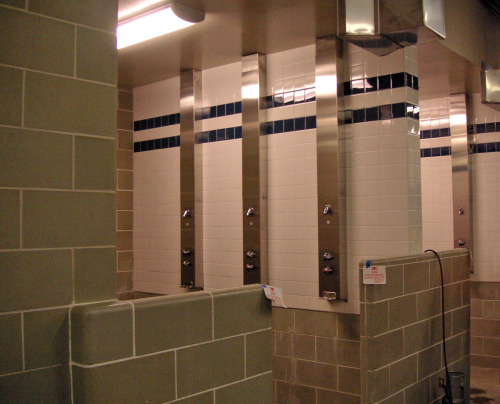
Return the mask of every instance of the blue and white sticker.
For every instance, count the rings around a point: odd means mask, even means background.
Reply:
[[[386,266],[371,266],[368,261],[363,269],[363,284],[386,284]]]
[[[275,305],[280,306],[284,308],[287,308],[284,303],[283,297],[282,288],[270,286],[271,285],[261,285],[264,291],[266,297],[272,301]]]

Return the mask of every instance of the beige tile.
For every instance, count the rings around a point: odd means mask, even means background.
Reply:
[[[293,347],[294,349],[294,357],[299,359],[314,360],[316,359],[315,346],[315,337],[307,335],[295,334],[294,337]]]
[[[455,284],[446,285],[444,289],[445,307],[445,311],[453,310],[462,306],[462,290],[461,283],[453,283]]]
[[[275,355],[273,357],[273,367],[272,365],[274,379],[284,381],[294,381],[294,375],[292,363],[292,358],[288,357],[284,357]]]
[[[484,355],[495,356],[500,356],[500,337],[499,339],[497,335],[497,338],[484,338]]]
[[[0,345],[0,374],[4,374],[22,371],[23,369],[23,353],[22,330],[22,323],[21,314],[7,314],[5,315],[0,315],[0,341],[3,341]]]
[[[130,111],[118,110],[117,113],[117,128],[121,130],[133,131],[133,113]]]
[[[329,404],[333,403],[352,404],[357,404],[361,401],[359,395],[354,395],[330,390],[322,389],[317,389],[317,404]]]
[[[380,401],[389,396],[390,392],[390,370],[388,366],[382,368],[375,371],[366,371],[366,391],[367,403],[374,403]]]
[[[403,351],[403,330],[399,329],[382,335],[377,337],[367,339],[367,352],[364,354],[367,355],[367,369],[371,370],[379,368],[400,359],[404,356]]]
[[[26,4],[25,0],[0,0],[0,4],[10,5],[9,6],[25,9]]]
[[[470,329],[471,322],[469,306],[465,306],[465,307],[452,311],[452,335],[455,335]],[[498,320],[496,326],[496,335],[500,335],[500,320]],[[477,319],[473,321],[478,321]],[[487,319],[483,321],[488,321]]]
[[[133,210],[133,192],[129,191],[118,191],[116,192],[117,206],[117,210]]]
[[[192,396],[188,398],[172,401],[168,403],[170,404],[214,404],[214,392],[212,391],[207,391],[209,392],[202,393],[198,395]]]
[[[75,303],[92,302],[114,299],[116,291],[116,253],[114,248],[87,248],[74,250],[74,279]]]
[[[293,343],[295,334],[291,333],[286,333],[277,331],[275,334],[275,354],[280,356],[293,357]]]
[[[297,333],[311,335],[326,337],[337,337],[337,313],[302,310],[297,309],[295,312],[295,329]]]
[[[483,343],[484,339],[481,337],[471,337],[470,344],[471,348],[470,353],[472,354],[483,355]]]
[[[124,190],[133,190],[133,171],[131,170],[117,170],[117,189]]]
[[[462,289],[462,304],[463,306],[471,304],[470,303],[470,281],[463,281],[462,283],[461,281]]]
[[[22,92],[23,72],[20,70],[0,66],[0,94],[3,94],[0,98],[0,124],[17,126],[21,125],[22,109]]]
[[[272,330],[266,330],[259,332],[249,334],[245,336],[246,358],[245,365],[246,363],[246,373],[247,377],[270,371],[272,370]]]
[[[76,136],[75,139],[75,189],[102,190],[107,190],[111,191],[115,190],[115,163],[116,149],[114,140],[101,139],[95,138]]]
[[[132,357],[133,353],[133,316],[132,305],[125,303],[104,303],[100,304],[74,306],[71,311],[71,347],[72,361],[84,365],[90,365]]]
[[[133,151],[133,132],[131,131],[119,130],[117,132],[117,149]]]
[[[219,338],[265,329],[271,327],[271,306],[269,302],[265,297],[260,285],[252,285],[234,289],[216,291],[212,292],[214,304],[214,316],[215,338]]]
[[[488,319],[477,319],[473,318],[470,323],[471,335],[475,336],[479,336],[493,338],[497,338],[500,334],[500,320]],[[463,316],[461,316],[464,322]]]
[[[83,404],[88,402],[101,403],[135,404],[140,402],[163,403],[175,399],[175,359],[173,351],[161,354],[143,357],[96,367],[84,368],[73,366],[73,372],[75,404]]]
[[[284,382],[280,381],[276,381],[276,404],[294,404],[307,403],[312,404],[316,403],[316,389],[312,387],[300,385],[293,383]]]
[[[442,399],[444,396],[444,389],[441,387],[439,387],[439,382],[440,378],[446,381],[446,374],[444,368],[430,376],[430,402],[438,403],[442,403]],[[450,370],[451,372],[451,365]]]
[[[430,378],[426,378],[411,386],[405,390],[405,403],[428,403],[430,399]]]
[[[28,248],[115,245],[116,240],[115,227],[115,195],[103,193],[57,192],[31,191],[25,191],[23,195],[23,247]]]
[[[63,309],[53,309],[49,310],[28,312],[24,313],[24,345],[26,369],[32,369],[68,363],[69,359],[69,309],[65,308]]]
[[[110,86],[103,85],[66,78],[52,76],[31,72],[26,72],[25,97],[25,126],[34,128],[112,137],[116,137],[116,89]],[[88,100],[99,100],[99,102],[92,102]]]
[[[405,356],[409,355],[422,350],[428,347],[430,343],[430,334],[429,321],[424,321],[405,327],[404,330],[404,352]]]
[[[108,33],[82,27],[77,27],[76,66],[76,73],[77,77],[105,83],[116,84],[117,78],[117,60],[116,37],[115,33]]]
[[[3,403],[40,403],[63,404],[71,402],[71,387],[69,369],[68,364],[25,372],[17,373],[4,377],[0,377],[0,389]]]
[[[75,23],[104,30],[110,32],[114,33],[116,29],[117,17],[117,2],[113,1],[97,2],[91,6],[84,2],[77,0],[55,0],[56,2],[47,3],[45,0],[30,0],[28,6],[29,11],[31,11]]]
[[[367,303],[365,306],[365,310],[366,316],[364,321],[366,328],[366,336],[373,336],[381,334],[387,332],[389,328],[389,305],[388,301],[385,301],[377,303]]]
[[[415,354],[394,363],[390,365],[390,393],[393,394],[411,385],[417,381],[417,368],[418,370],[417,361],[417,355]]]
[[[117,270],[120,271],[133,271],[133,251],[128,251],[124,252],[117,252]]]
[[[279,331],[292,332],[294,331],[294,319],[295,309],[287,309],[276,307],[272,307],[272,326],[273,330]]]
[[[301,360],[296,360],[296,372],[297,382],[300,384],[316,387],[332,390],[337,390],[337,366],[333,365]]]
[[[471,282],[471,299],[481,299],[494,300],[500,297],[497,294],[497,290],[500,290],[500,282]]]
[[[387,283],[384,285],[378,285],[366,288],[366,302],[375,302],[399,296],[403,294],[403,265],[394,265],[386,267],[386,271]]]
[[[468,333],[464,333],[447,339],[446,344],[447,357],[448,363],[453,363],[459,360],[467,354],[465,352],[466,350],[468,355],[470,351],[469,338]],[[464,341],[467,340],[467,342]]]
[[[421,379],[431,375],[433,373],[438,371],[441,367],[441,360],[442,354],[441,343],[428,348],[418,353],[418,378]]]
[[[361,385],[360,378],[360,374],[361,370],[358,368],[352,368],[348,367],[338,366],[338,390],[342,392],[358,395],[360,395]]]
[[[442,322],[442,317],[443,316],[439,315],[429,320],[430,324],[430,329],[431,345],[437,343],[442,340],[442,328],[443,330]],[[447,312],[445,315],[445,331],[446,339],[452,335],[452,322],[451,324],[452,314]]]
[[[412,294],[389,300],[389,328],[390,330],[402,327],[413,323],[417,321],[417,294]]]
[[[404,294],[412,293],[424,290],[429,289],[430,282],[429,271],[429,262],[421,262],[423,263],[404,264]]]
[[[249,379],[221,388],[215,390],[215,403],[222,403],[254,404],[257,402],[264,404],[269,404],[273,403],[272,396],[273,391],[272,382],[272,373],[268,373],[251,379]]]
[[[116,234],[116,246],[117,250],[122,251],[126,251],[133,250],[133,233],[134,232],[126,230],[128,231],[117,231]]]
[[[456,282],[470,279],[470,261],[468,255],[464,255],[462,256],[452,258],[452,282]]]
[[[387,398],[382,401],[380,401],[380,404],[401,404],[405,402],[404,399],[404,391],[396,394]]]
[[[346,340],[334,339],[334,349],[335,363],[345,366],[354,367],[360,367],[360,341],[352,341]]]
[[[354,314],[338,313],[338,338],[346,340],[353,340],[360,341],[360,315]]]
[[[500,301],[496,300],[498,301],[484,301],[483,304],[483,315],[485,319],[500,319]]]
[[[10,128],[0,128],[0,186],[15,187],[26,187],[67,189],[72,187],[72,167],[73,141],[72,136]]]
[[[119,271],[116,273],[117,277],[116,281],[117,287],[117,292],[121,292],[132,291],[133,289],[133,276],[134,272],[132,271]]]
[[[0,44],[0,63],[69,76],[73,76],[74,46],[74,27],[70,24],[15,10],[4,8],[0,14],[0,36],[3,40]],[[32,49],[37,51],[20,51],[18,50]]]
[[[67,250],[51,250],[44,251],[4,252],[0,253],[0,291],[0,312],[5,312],[39,308],[68,305],[73,302],[72,281],[72,265],[71,252]]]
[[[117,211],[117,230],[133,230],[133,212],[131,211]]]
[[[192,347],[178,350],[176,362],[177,370],[177,389],[178,397],[180,398],[216,387],[231,383],[242,379],[244,374],[244,344],[242,336],[239,336]],[[212,371],[217,368],[217,372]]]
[[[134,169],[133,168],[133,152],[124,150],[118,150],[116,151],[117,155],[117,169],[130,170]]]
[[[483,318],[483,300],[475,299],[471,299],[470,303],[471,317],[479,318]]]
[[[474,355],[470,355],[471,365],[483,368],[485,368],[500,369],[500,357],[498,356],[494,356]]]
[[[15,190],[0,190],[0,227],[2,230],[0,233],[0,249],[9,249],[20,248],[20,192]]]
[[[212,340],[212,304],[210,294],[201,292],[191,294],[142,300],[133,302],[135,309],[135,331],[136,351],[138,355],[146,354]]]
[[[118,108],[122,110],[134,111],[133,110],[133,90],[129,89],[119,88],[118,95]]]
[[[334,339],[330,338],[316,337],[316,349],[317,361],[319,362],[335,364],[337,363],[337,361],[334,343]]]

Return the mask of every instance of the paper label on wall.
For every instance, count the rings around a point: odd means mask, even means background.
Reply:
[[[386,284],[386,266],[368,266],[363,269],[363,284]]]
[[[282,307],[287,308],[284,303],[283,298],[282,288],[270,286],[268,285],[261,285],[267,298],[277,305]]]

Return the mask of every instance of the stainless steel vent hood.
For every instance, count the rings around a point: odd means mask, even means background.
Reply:
[[[403,47],[445,38],[444,7],[443,0],[339,0],[339,36],[344,39],[357,45],[379,56],[383,56]]]
[[[496,110],[500,111],[500,70],[488,69],[482,69],[481,72],[481,102],[487,105]]]

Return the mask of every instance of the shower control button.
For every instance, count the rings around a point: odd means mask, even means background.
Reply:
[[[255,208],[253,207],[249,207],[246,213],[247,218],[248,217],[255,216],[256,214]]]
[[[463,208],[459,208],[458,211],[458,215],[464,215],[464,209]]]
[[[323,215],[332,214],[332,206],[329,204],[325,204],[323,210]]]
[[[328,266],[326,267],[321,271],[326,275],[332,275],[334,272],[334,268],[330,266]]]
[[[182,251],[182,255],[185,256],[186,256],[190,255],[192,251],[191,250],[190,248],[184,248]]]
[[[192,264],[190,260],[184,260],[182,263],[183,266],[186,267],[190,267]]]
[[[249,250],[248,250],[245,255],[248,258],[252,258],[256,257],[257,253],[255,251]]]
[[[326,261],[330,261],[334,259],[334,255],[333,254],[329,252],[325,252],[323,255],[323,260]]]
[[[182,215],[183,218],[187,218],[191,217],[191,210],[187,209],[185,210],[184,211]]]
[[[251,264],[249,263],[245,265],[245,269],[248,271],[252,271],[258,268],[257,267],[255,264]]]

